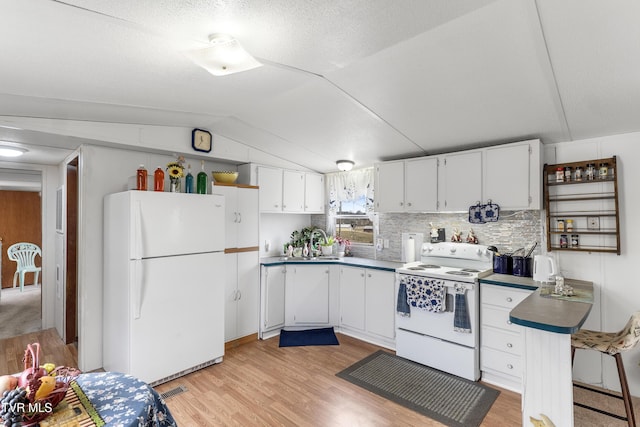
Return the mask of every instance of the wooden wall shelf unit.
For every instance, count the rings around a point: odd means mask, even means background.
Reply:
[[[620,236],[617,177],[619,173],[616,156],[609,158],[549,165],[545,163],[543,178],[544,198],[546,213],[547,251],[606,252],[620,254]],[[606,174],[600,171],[601,165],[606,165]],[[590,167],[594,169],[592,174],[587,173]],[[580,171],[576,177],[576,170]]]

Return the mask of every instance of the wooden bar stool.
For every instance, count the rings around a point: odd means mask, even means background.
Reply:
[[[627,421],[629,426],[634,427],[636,426],[631,397],[621,355],[621,352],[629,350],[635,347],[640,340],[640,310],[632,315],[625,327],[620,331],[611,333],[582,329],[572,335],[571,339],[572,363],[575,356],[575,348],[600,351],[601,353],[610,355],[615,358],[622,391],[622,397],[602,391],[599,391],[576,384],[576,386],[624,400],[626,414],[626,418],[609,412],[582,404],[573,402],[575,405],[582,407],[623,420]]]

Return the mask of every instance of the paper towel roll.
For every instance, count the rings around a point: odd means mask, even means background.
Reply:
[[[415,242],[413,238],[414,237],[410,237],[404,241],[404,245],[405,245],[404,249],[405,257],[405,262],[414,262],[415,260]]]

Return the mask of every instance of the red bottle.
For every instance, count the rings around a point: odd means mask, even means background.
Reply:
[[[147,170],[143,167],[145,166],[141,164],[138,169],[137,172],[137,180],[136,189],[139,190],[143,191],[147,191]]]
[[[158,191],[163,192],[164,190],[164,174],[163,170],[159,167],[155,170],[154,175],[154,191]]]

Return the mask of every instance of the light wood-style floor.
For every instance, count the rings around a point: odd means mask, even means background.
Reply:
[[[338,333],[341,345],[279,348],[278,337],[263,341],[253,341],[227,350],[223,362],[156,387],[160,393],[182,386],[188,390],[165,400],[179,426],[399,426],[440,426],[443,425],[339,378],[335,374],[381,348]],[[58,365],[77,366],[77,354],[73,345],[65,346],[53,329],[0,341],[0,374],[22,371],[22,356],[28,343],[39,341],[42,349],[42,362],[52,362]],[[520,395],[502,389],[500,395],[483,422],[482,426],[520,426]]]
[[[162,393],[182,386],[188,390],[165,400],[180,427],[203,426],[430,426],[443,425],[334,376],[335,374],[381,348],[338,333],[340,346],[323,346],[278,348],[278,337],[264,341],[252,340],[245,344],[227,349],[223,362],[156,387]],[[27,344],[38,341],[41,345],[41,363],[50,362],[60,365],[77,367],[77,352],[74,345],[65,345],[53,329],[42,331],[0,341],[0,375],[19,372],[23,369],[22,357]],[[521,426],[520,395],[500,388],[501,393],[482,423],[483,427]],[[618,420],[575,406],[575,426],[602,427],[625,426],[626,422]],[[621,401],[573,388],[576,400],[624,415]],[[640,399],[634,398],[635,419],[640,419]]]

